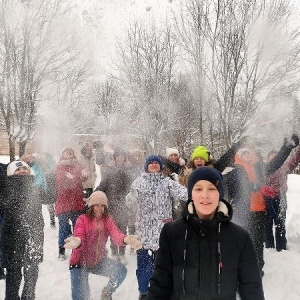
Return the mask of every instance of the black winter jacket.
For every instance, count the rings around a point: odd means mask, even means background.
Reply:
[[[3,183],[2,196],[2,200],[0,205],[4,210],[4,217],[2,227],[3,257],[3,267],[8,267],[14,265],[22,266],[41,263],[43,259],[43,248],[44,238],[43,231],[44,223],[42,215],[42,205],[39,199],[34,183],[34,176],[30,175],[14,175],[1,178]]]
[[[238,288],[242,300],[264,300],[261,278],[258,267],[253,243],[248,233],[237,225],[230,222],[232,210],[227,202],[221,200],[218,211],[213,220],[200,220],[194,213],[193,203],[189,202],[183,214],[183,218],[167,224],[163,227],[160,237],[160,246],[156,258],[154,271],[151,278],[148,294],[149,300],[184,300],[205,300],[222,299],[231,300],[235,299]]]

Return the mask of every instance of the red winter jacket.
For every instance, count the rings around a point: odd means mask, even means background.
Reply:
[[[70,260],[70,265],[78,265],[83,266],[92,267],[96,265],[100,262],[107,256],[106,244],[109,236],[112,240],[117,246],[125,246],[124,241],[126,235],[121,232],[116,225],[113,220],[111,216],[106,217],[102,217],[99,219],[94,218],[90,218],[85,214],[78,217],[75,227],[74,232],[74,236],[81,238],[81,245],[77,248],[73,250]]]
[[[279,169],[270,175],[267,179],[267,185],[271,188],[273,189],[275,195],[273,198],[277,197],[275,196],[285,195],[287,191],[287,175],[293,171],[298,165],[300,162],[300,147],[298,146],[290,155]],[[262,191],[265,196],[269,196],[269,195],[265,193]]]
[[[55,173],[55,177],[57,192],[57,199],[55,205],[55,211],[56,215],[68,212],[80,211],[84,209],[85,203],[83,199],[83,186],[82,182],[87,178],[82,176],[83,166],[75,159],[69,161],[65,160],[60,160],[56,168]]]

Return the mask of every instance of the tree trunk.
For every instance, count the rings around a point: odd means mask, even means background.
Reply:
[[[14,161],[15,159],[15,141],[10,138],[9,139],[9,150],[10,162]]]
[[[25,154],[26,147],[27,143],[27,140],[20,142],[19,145],[19,157],[20,157],[24,154]]]

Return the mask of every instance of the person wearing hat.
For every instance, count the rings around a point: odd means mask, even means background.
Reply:
[[[70,258],[69,265],[71,280],[71,286],[72,300],[90,299],[90,290],[88,280],[88,273],[109,277],[108,284],[103,288],[100,300],[112,300],[111,296],[124,280],[127,273],[126,267],[118,261],[108,258],[107,254],[106,245],[109,236],[116,245],[123,246],[129,245],[135,249],[139,249],[143,246],[135,235],[124,235],[116,225],[111,215],[108,214],[108,199],[104,192],[100,191],[94,191],[91,195],[87,202],[88,206],[86,213],[78,217],[74,231],[74,236],[70,237],[65,240],[65,248],[73,250]]]
[[[294,133],[289,140],[285,139],[283,144],[278,153],[269,162],[265,163],[262,159],[261,155],[253,146],[243,147],[237,151],[234,161],[234,168],[230,173],[228,180],[228,188],[229,194],[234,210],[233,222],[248,230],[254,243],[255,248],[258,260],[259,267],[262,277],[264,274],[263,268],[264,264],[264,246],[265,238],[264,234],[265,226],[267,221],[266,216],[267,209],[266,202],[263,196],[263,192],[262,187],[265,185],[267,177],[280,168],[293,149],[299,145],[299,137]]]
[[[192,152],[190,160],[187,165],[184,175],[180,178],[179,182],[187,187],[188,178],[191,172],[196,169],[204,166],[208,166],[212,167],[216,169],[222,173],[228,166],[232,166],[235,154],[238,149],[244,144],[248,137],[244,136],[238,142],[234,143],[219,159],[212,159],[210,156],[210,151],[206,147],[201,145],[194,148],[193,152]]]
[[[180,157],[178,149],[174,148],[166,148],[166,152],[165,156],[160,156],[164,166],[162,171],[165,176],[167,176],[172,177],[170,178],[178,181],[178,177],[183,176],[185,168],[185,160]],[[174,176],[175,174],[179,176]]]
[[[21,160],[17,160],[10,163],[7,167],[7,176],[1,180],[1,192],[2,200],[0,201],[3,211],[2,238],[3,255],[2,260],[3,266],[6,270],[6,280],[5,299],[20,299],[19,292],[21,286],[22,274],[23,273],[24,284],[22,286],[21,299],[35,299],[35,289],[38,278],[39,269],[39,265],[43,260],[44,226],[44,222],[42,214],[42,204],[41,200],[38,196],[38,191],[35,184],[31,169],[27,163]]]
[[[156,255],[154,270],[150,280],[150,285],[148,291],[148,300],[177,299],[237,299],[237,290],[241,300],[264,300],[263,288],[253,243],[248,232],[237,225],[231,222],[232,210],[230,204],[223,200],[223,180],[220,172],[210,167],[204,166],[193,171],[190,175],[188,181],[188,201],[181,219],[165,224],[161,232],[159,242],[159,248]]]
[[[129,192],[132,181],[129,168],[126,163],[127,158],[127,154],[122,148],[118,148],[114,151],[113,156],[114,162],[113,166],[107,166],[104,171],[102,177],[101,182],[95,190],[99,191],[103,191],[107,196],[109,200],[109,212],[112,216],[116,223],[118,227],[121,231],[126,232],[128,224],[128,209],[126,205],[126,196]],[[127,260],[125,256],[125,246],[118,246],[112,241],[110,246],[113,258],[121,262],[125,265],[127,264]]]
[[[180,183],[181,183],[182,177],[184,175],[186,167],[185,166],[186,163],[184,159],[180,157],[178,149],[174,148],[166,148],[166,152],[165,156],[158,156],[161,158],[163,165],[162,172],[164,176],[167,176],[174,180],[175,180]],[[185,203],[178,200],[179,199],[174,199],[173,204],[173,219],[177,219],[180,216]]]
[[[163,175],[162,170],[163,164],[159,156],[155,155],[151,155],[146,158],[144,166],[144,171],[132,184],[129,197],[136,205],[137,209],[136,228],[136,232],[141,238],[144,244],[143,249],[137,250],[137,268],[136,273],[138,284],[139,293],[140,293],[139,299],[147,299],[147,291],[151,274],[152,274],[155,256],[158,246],[159,235],[164,224],[173,221],[172,210],[172,202],[176,199],[187,202],[187,192],[186,188],[170,178]]]

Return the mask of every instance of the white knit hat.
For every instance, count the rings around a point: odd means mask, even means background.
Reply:
[[[100,204],[106,206],[107,209],[108,205],[108,201],[107,197],[104,192],[100,191],[94,191],[89,198],[88,203],[88,207],[89,207]]]
[[[178,149],[174,148],[167,148],[166,151],[166,157],[169,158],[171,154],[177,154],[179,157],[179,153]]]
[[[15,172],[18,168],[25,167],[29,170],[29,174],[31,174],[31,169],[27,163],[23,161],[19,160],[15,161],[14,161],[9,164],[7,168],[7,176],[11,176],[14,175]]]

